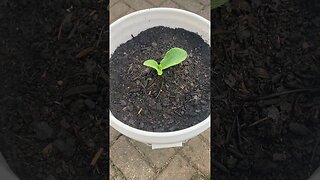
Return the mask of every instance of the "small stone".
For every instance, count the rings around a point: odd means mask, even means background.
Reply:
[[[133,105],[128,105],[127,107],[128,111],[131,111],[129,112],[133,111]]]
[[[86,145],[91,148],[94,148],[95,147],[95,143],[92,139],[88,139],[90,140],[86,141]]]
[[[308,42],[303,42],[302,45],[303,50],[304,49],[308,49],[310,46]]]
[[[250,31],[246,30],[244,30],[240,32],[239,35],[240,39],[247,39],[251,37],[251,35]]]
[[[85,64],[85,69],[86,69],[88,73],[92,73],[96,68],[96,62],[92,60],[87,60]]]
[[[277,75],[272,76],[272,81],[273,83],[277,83],[280,82],[282,75],[281,74],[277,74]]]
[[[305,126],[301,124],[297,123],[290,123],[289,126],[289,130],[295,134],[303,136],[305,136],[311,133],[309,129]]]
[[[136,84],[137,86],[141,84],[142,83],[138,80],[137,79]]]
[[[145,68],[143,71],[143,75],[147,75],[151,70],[150,68]]]
[[[156,129],[153,131],[158,132],[164,132],[164,128],[162,127]]]
[[[94,82],[92,78],[88,77],[90,78],[87,78],[86,82],[89,84],[92,84]]]
[[[61,80],[57,81],[57,84],[60,86],[64,85],[63,84],[63,82],[64,81]]]
[[[171,126],[169,129],[169,131],[173,131],[177,129],[176,126]]]
[[[98,18],[98,14],[96,14],[93,16],[93,20],[97,20]]]
[[[242,170],[246,170],[250,169],[250,163],[248,159],[243,159],[245,160],[241,160],[238,164],[237,167]]]
[[[53,138],[54,134],[54,130],[49,126],[47,122],[42,121],[40,122],[36,122],[32,124],[34,125],[37,138],[41,140],[45,140],[48,139]]]
[[[148,115],[149,113],[148,109],[144,109],[142,112],[143,115]]]
[[[263,160],[258,160],[256,161],[254,166],[253,166],[255,170],[264,174],[267,174],[277,169],[278,165],[266,159],[261,159]]]
[[[69,123],[64,119],[63,118],[60,122],[60,124],[63,128],[67,129],[71,127]]]
[[[142,121],[139,125],[139,127],[141,130],[144,126],[144,123]]]
[[[293,42],[297,42],[300,41],[300,40],[302,37],[301,33],[297,32],[291,32],[290,34],[289,32],[289,37],[287,38]]]
[[[163,101],[163,106],[167,106],[171,103],[170,102],[169,98],[164,98]]]
[[[70,106],[70,108],[71,112],[72,112],[76,113],[81,111],[84,107],[84,103],[82,99],[77,99],[79,100],[76,100],[73,102],[72,103]]]
[[[155,47],[157,46],[157,43],[156,42],[152,42],[152,46]]]
[[[236,166],[237,160],[237,159],[232,156],[230,156],[227,160],[227,164],[228,168],[232,169]]]
[[[199,101],[202,103],[200,104],[207,104],[207,102],[203,100]]]
[[[268,117],[273,119],[274,120],[278,120],[280,117],[280,113],[278,109],[279,108],[274,107],[276,106],[272,106],[267,109],[268,113]]]
[[[274,153],[273,156],[273,161],[281,161],[286,160],[286,155],[284,154],[278,153]]]
[[[75,146],[74,140],[73,140],[69,138],[65,141],[58,139],[60,140],[55,140],[53,143],[54,147],[56,147],[60,153],[63,153],[61,154],[67,157],[72,157],[74,153],[75,149],[74,144]]]
[[[156,103],[156,110],[162,110],[162,107],[160,103]]]
[[[58,180],[56,177],[50,174],[51,175],[47,176],[45,180]]]
[[[163,114],[163,116],[165,119],[169,119],[170,117],[171,116],[167,114]]]
[[[148,103],[149,101],[150,106],[154,107],[156,104],[155,100],[152,98],[148,98]]]
[[[90,99],[86,99],[85,98],[84,103],[89,109],[94,109],[96,105],[96,103]]]
[[[120,105],[122,106],[126,106],[127,104],[124,100],[120,100]]]

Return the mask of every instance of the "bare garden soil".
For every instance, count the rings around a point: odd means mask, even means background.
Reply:
[[[76,0],[35,1],[17,0],[1,0],[0,5],[0,126],[0,150],[11,168],[22,180],[27,180],[86,179],[108,179],[108,136],[107,132],[108,124],[108,40],[108,14],[106,1]]]
[[[212,79],[212,97],[211,112],[212,118],[211,125],[213,136],[211,144],[213,157],[212,163],[213,167],[211,174],[215,180],[306,180],[320,165],[320,58],[320,1],[258,0],[235,0],[218,9],[212,11],[212,46],[213,62]]]
[[[184,129],[201,122],[209,116],[210,94],[210,46],[197,34],[179,28],[175,29],[160,26],[145,30],[117,48],[110,59],[110,108],[115,117],[129,126],[143,130],[155,132],[166,132]],[[174,47],[182,48],[187,51],[188,55],[187,59],[180,64],[170,68],[166,69],[162,75],[158,76],[155,70],[144,66],[143,62],[148,59],[155,59],[159,63],[167,51]]]

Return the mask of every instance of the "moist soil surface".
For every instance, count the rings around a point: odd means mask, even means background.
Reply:
[[[277,0],[273,1],[265,0],[238,0],[231,1],[227,5],[212,11],[212,50],[213,58],[212,87],[211,122],[213,136],[212,140],[213,168],[211,173],[213,178],[217,180],[306,180],[320,165],[320,89],[320,30],[319,1]]]
[[[45,1],[5,0],[0,2],[0,78],[0,149],[12,170],[23,180],[52,179],[108,179],[108,136],[107,132],[108,124],[108,52],[108,19],[107,2],[103,1],[80,0],[58,1]]]
[[[195,33],[178,28],[174,29],[160,26],[148,29],[140,33],[135,37],[118,47],[112,55],[110,62],[110,109],[117,119],[132,127],[143,130],[155,132],[166,132],[184,129],[199,123],[208,117],[209,113],[210,97],[210,47],[200,36]],[[167,51],[174,47],[183,48],[188,54],[187,59],[180,64],[166,69],[161,76],[158,76],[156,70],[147,67],[143,65],[144,60],[154,59],[159,63]]]

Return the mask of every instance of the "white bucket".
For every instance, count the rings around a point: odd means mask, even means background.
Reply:
[[[157,26],[162,26],[174,28],[181,28],[199,34],[210,46],[210,21],[196,14],[183,10],[171,8],[153,8],[151,9],[147,9],[135,12],[125,16],[119,19],[110,25],[110,57],[117,47],[131,39],[132,39],[132,35],[135,36],[147,29]],[[135,140],[151,145],[153,149],[176,147],[181,147],[183,143],[210,128],[210,115],[201,122],[191,127],[181,130],[170,132],[152,132],[140,130],[129,126],[116,119],[110,111],[110,125],[119,132]]]

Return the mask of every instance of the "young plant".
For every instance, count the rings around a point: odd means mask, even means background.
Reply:
[[[229,1],[227,0],[211,0],[211,9],[215,9],[223,5]]]
[[[180,48],[171,48],[165,55],[163,59],[161,60],[160,64],[156,63],[158,62],[152,59],[147,60],[142,64],[148,67],[154,68],[157,72],[157,73],[160,77],[163,73],[163,70],[175,65],[179,64],[184,61],[187,57],[188,56],[186,51]]]

